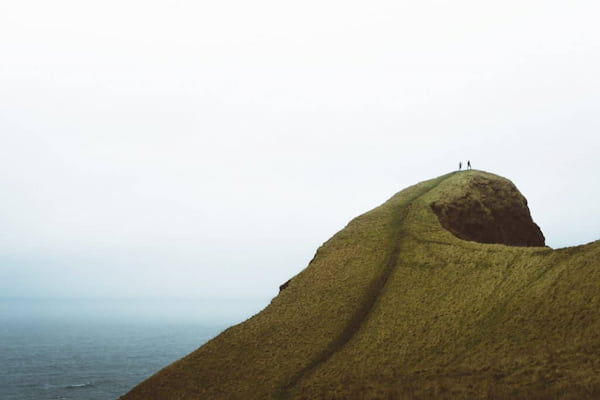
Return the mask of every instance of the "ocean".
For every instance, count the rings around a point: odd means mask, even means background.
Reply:
[[[0,300],[0,400],[106,400],[117,399],[149,376],[197,348],[228,327],[242,321],[264,307],[266,300],[190,301],[164,302],[154,300],[140,308],[156,311],[158,303],[162,305],[156,313],[135,313],[143,302],[116,301],[78,301],[71,307],[64,306],[73,300]],[[195,314],[190,309],[199,310]]]

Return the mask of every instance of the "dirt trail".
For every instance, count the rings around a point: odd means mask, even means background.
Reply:
[[[413,202],[437,187],[440,183],[449,178],[453,174],[450,174],[425,187],[398,206],[398,210],[394,216],[394,225],[395,229],[393,246],[387,257],[381,272],[370,283],[363,297],[363,301],[354,312],[345,328],[332,340],[326,348],[314,357],[314,359],[292,376],[280,389],[277,397],[281,400],[285,400],[289,398],[292,389],[303,379],[308,376],[321,364],[325,362],[344,347],[356,333],[360,328],[371,312],[380,294],[384,288],[396,265],[399,257],[401,233],[404,220],[406,217]]]

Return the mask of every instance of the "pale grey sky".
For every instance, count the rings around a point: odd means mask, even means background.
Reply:
[[[600,26],[600,4],[593,1],[337,1],[155,1],[111,0],[99,2],[22,0],[0,3],[0,296],[199,297],[239,296],[268,297],[277,294],[277,286],[305,267],[319,245],[354,217],[374,207],[407,186],[454,170],[460,160],[513,180],[528,199],[532,213],[553,248],[600,240],[599,186]]]

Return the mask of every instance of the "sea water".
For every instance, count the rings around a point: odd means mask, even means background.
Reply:
[[[64,307],[65,300],[59,302],[43,300],[44,304],[11,300],[0,301],[0,399],[5,400],[108,400],[117,398],[154,373],[197,348],[229,326],[250,316],[264,306],[265,301],[228,302],[224,310],[219,308],[219,302],[191,302],[197,310],[195,314],[188,309],[190,302],[184,302],[184,314],[168,310],[181,310],[181,304],[163,308],[156,313],[138,314],[123,312],[123,307],[117,310],[118,302],[110,302],[104,308],[96,300],[93,305],[73,306],[70,311]],[[156,311],[156,302],[147,309]],[[62,310],[53,314],[48,310]]]

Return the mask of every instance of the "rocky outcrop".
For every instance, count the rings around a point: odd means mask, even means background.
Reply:
[[[526,200],[513,183],[505,179],[478,174],[473,174],[464,185],[449,198],[445,198],[431,204],[431,208],[436,214],[442,226],[460,239],[484,243],[495,243],[513,246],[545,246],[544,236],[538,225],[533,222]]]

